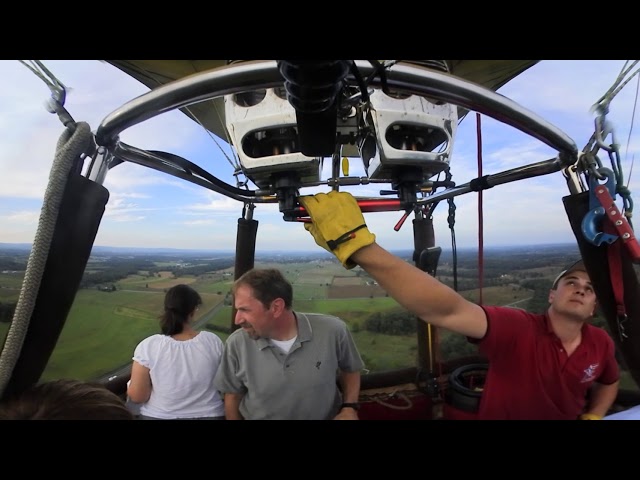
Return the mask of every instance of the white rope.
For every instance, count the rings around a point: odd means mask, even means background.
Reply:
[[[88,150],[92,137],[89,125],[84,122],[79,122],[74,125],[75,129],[69,128],[65,129],[58,142],[56,152],[45,193],[40,215],[39,222],[27,265],[24,279],[12,322],[8,331],[3,349],[0,353],[0,398],[8,384],[20,354],[33,312],[44,270],[47,261],[61,202],[69,174],[74,162],[80,155]]]
[[[37,76],[46,83],[48,87],[53,90],[61,86],[65,88],[63,84],[44,66],[44,64],[38,61],[30,61],[28,62],[21,60],[18,61],[28,68]],[[53,80],[52,82],[46,78],[45,74]]]
[[[627,84],[635,76],[640,72],[640,68],[636,69],[633,73],[630,74],[631,70],[640,62],[636,59],[627,67],[628,61],[625,64],[613,84],[605,94],[597,100],[592,109],[600,114],[604,113],[604,114],[608,113],[608,107],[611,101]],[[628,77],[624,81],[625,77]]]

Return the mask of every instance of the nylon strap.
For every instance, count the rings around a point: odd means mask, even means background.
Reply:
[[[609,272],[610,280],[616,304],[618,330],[620,341],[624,341],[627,336],[624,330],[624,324],[628,318],[624,301],[624,287],[622,275],[621,252],[622,240],[619,238],[608,246],[607,254],[608,258]],[[616,235],[616,229],[612,223],[608,218],[604,218],[602,223],[604,232],[612,235]]]

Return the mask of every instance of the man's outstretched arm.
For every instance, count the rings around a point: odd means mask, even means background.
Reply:
[[[327,194],[321,193],[311,196],[303,196],[298,198],[311,217],[312,223],[305,223],[305,229],[311,233],[317,244],[336,256],[346,268],[353,268],[357,263],[374,278],[384,290],[400,304],[426,322],[474,338],[482,338],[487,330],[487,321],[485,312],[481,307],[466,300],[456,292],[421,270],[386,251],[375,242],[375,236],[368,229],[359,206],[355,198],[347,192],[332,191]]]
[[[351,256],[351,260],[363,268],[392,297],[405,308],[415,314],[426,322],[474,338],[481,338],[485,335],[487,328],[487,322],[485,312],[480,306],[468,301],[456,292],[433,277],[387,251],[375,242],[358,250]]]

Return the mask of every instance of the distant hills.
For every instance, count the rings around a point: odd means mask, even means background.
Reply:
[[[21,252],[28,251],[31,249],[32,244],[24,243],[4,243],[0,242],[0,250],[5,250],[3,251],[12,250],[17,250]]]
[[[235,250],[180,249],[176,248],[153,248],[131,247],[99,246],[93,246],[92,255],[136,255],[169,256],[184,255],[188,256],[197,255],[219,255],[224,256],[235,255]],[[532,254],[556,250],[567,251],[577,251],[577,245],[569,243],[564,244],[522,245],[491,247],[485,246],[484,252],[516,252]],[[330,254],[319,249],[292,252],[283,250],[256,251],[256,253],[265,254],[272,256],[280,254],[287,256],[306,256],[320,253],[328,255]],[[28,252],[33,244],[25,243],[0,243],[0,251],[14,251],[22,253]],[[400,256],[413,255],[413,249],[390,250]],[[477,252],[477,248],[458,248],[458,253],[464,253]],[[442,247],[443,254],[447,252],[452,252],[450,248]]]
[[[165,254],[169,255],[184,254],[223,254],[227,255],[236,253],[231,250],[222,251],[210,250],[180,249],[170,248],[152,248],[130,247],[98,246],[94,246],[92,250],[92,254],[105,255],[117,255],[130,254],[143,255],[147,254],[156,256]],[[4,251],[9,250],[13,250],[22,252],[29,251],[33,245],[28,243],[4,243],[0,242],[0,250]]]

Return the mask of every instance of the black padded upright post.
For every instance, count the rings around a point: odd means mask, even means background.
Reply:
[[[426,324],[425,322],[418,318],[416,327],[418,350],[418,368],[419,376],[424,377],[422,380],[428,383],[435,370],[435,327]],[[423,218],[413,220],[414,246],[413,260],[417,267],[425,271],[425,265],[421,265],[420,258],[424,258],[423,253],[434,247],[435,240],[435,236],[432,218],[423,217]]]
[[[20,392],[38,381],[43,373],[63,328],[81,282],[109,196],[108,189],[75,173],[69,176],[60,207],[49,253],[27,332],[20,354],[4,393],[5,396]]]
[[[623,325],[626,338],[622,339],[620,335],[615,297],[610,277],[608,251],[612,246],[606,243],[600,246],[593,245],[584,238],[581,227],[583,218],[589,211],[589,192],[584,192],[564,197],[563,202],[585,266],[592,282],[600,308],[604,315],[618,349],[622,355],[632,377],[638,386],[640,386],[640,300],[640,291],[638,277],[634,268],[631,257],[623,245],[621,249],[621,259],[622,281],[624,289],[624,304],[628,318]],[[621,242],[620,237],[615,242]]]
[[[258,225],[259,221],[251,219],[239,218],[238,221],[236,245],[235,264],[234,280],[236,280],[243,274],[254,267],[255,255],[255,249]],[[234,322],[236,310],[232,305],[231,326],[231,332],[238,328]]]

